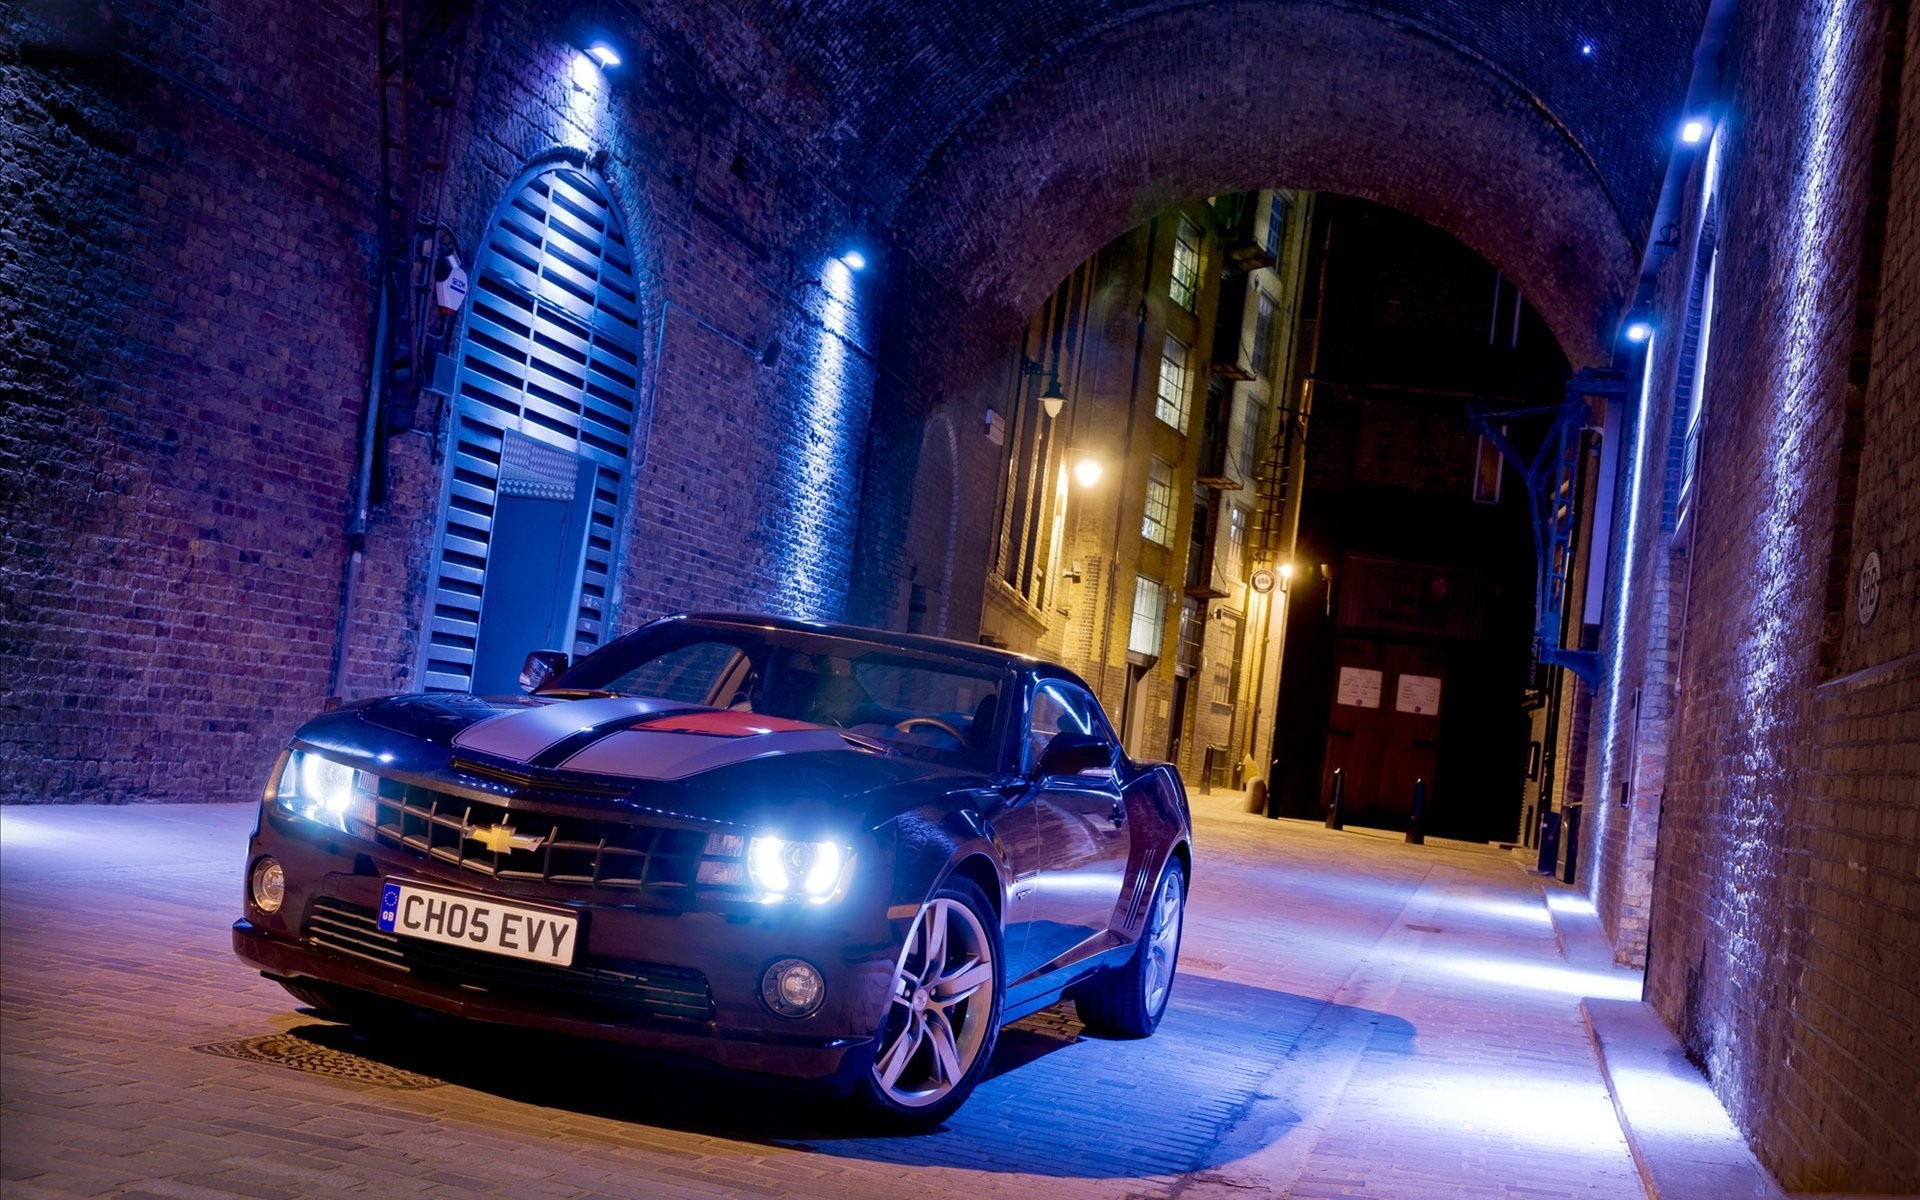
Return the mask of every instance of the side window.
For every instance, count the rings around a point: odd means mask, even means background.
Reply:
[[[1101,737],[1111,743],[1116,739],[1101,715],[1096,701],[1082,689],[1059,681],[1049,681],[1039,685],[1035,692],[1029,725],[1027,770],[1031,771],[1055,736],[1063,732],[1087,733]]]

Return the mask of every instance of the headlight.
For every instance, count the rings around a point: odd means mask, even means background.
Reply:
[[[818,903],[832,899],[841,894],[852,858],[843,846],[830,842],[795,841],[773,836],[758,836],[749,840],[747,854],[747,866],[752,882],[766,900],[805,900]]]
[[[309,751],[295,751],[289,757],[281,773],[275,799],[283,810],[341,831],[370,837],[376,818],[373,794],[378,781],[372,776]]]

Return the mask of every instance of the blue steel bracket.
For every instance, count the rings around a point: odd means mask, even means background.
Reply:
[[[1598,652],[1587,650],[1571,650],[1555,646],[1543,646],[1539,656],[1541,663],[1549,665],[1557,665],[1571,671],[1592,690],[1598,691],[1600,684],[1600,660]]]
[[[1599,390],[1582,374],[1569,381],[1565,398],[1557,404],[1494,411],[1485,404],[1468,405],[1470,425],[1487,438],[1526,482],[1536,556],[1535,632],[1542,662],[1557,662],[1579,672],[1578,668],[1553,656],[1580,653],[1561,648],[1560,614],[1553,593],[1557,558],[1565,552],[1565,542],[1576,519],[1570,502],[1558,518],[1556,497],[1562,486],[1561,474],[1569,462],[1569,445],[1591,421],[1594,413],[1583,396]],[[1554,419],[1530,457],[1505,435],[1503,424],[1551,415]]]

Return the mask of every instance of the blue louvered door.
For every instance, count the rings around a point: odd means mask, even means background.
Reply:
[[[509,690],[527,650],[554,647],[578,656],[597,648],[608,635],[629,460],[646,425],[639,410],[640,326],[633,263],[620,217],[592,177],[569,165],[531,171],[509,191],[475,263],[450,412],[449,452],[430,588],[422,677],[427,690]]]

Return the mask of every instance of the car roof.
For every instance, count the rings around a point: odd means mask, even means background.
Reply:
[[[1074,673],[1055,663],[1006,650],[950,639],[833,622],[815,621],[771,614],[732,612],[695,612],[676,614],[661,620],[730,627],[774,629],[822,634],[929,654],[979,665],[1036,673],[1044,676],[1061,678],[1085,685]]]

